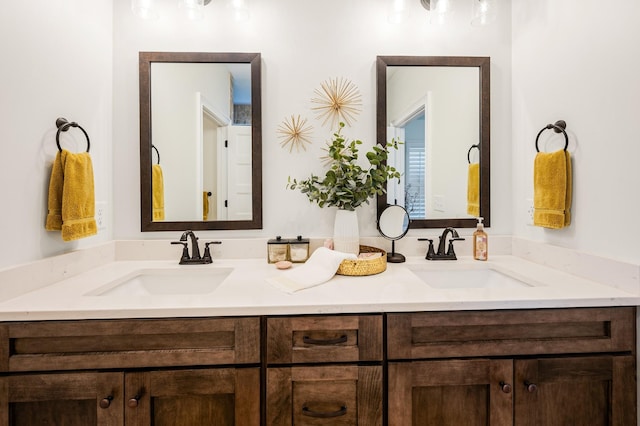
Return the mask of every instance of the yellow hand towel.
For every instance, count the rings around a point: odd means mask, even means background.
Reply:
[[[61,156],[64,179],[62,198],[62,241],[70,241],[98,234],[95,218],[95,207],[94,176],[91,158],[88,152],[72,153],[63,149]]]
[[[203,221],[207,221],[209,212],[209,202],[208,193],[207,191],[203,191]]]
[[[164,190],[163,173],[160,165],[156,164],[152,166],[152,197],[153,219],[155,221],[161,221],[165,219],[164,200]]]
[[[62,230],[62,241],[71,241],[97,234],[97,228],[95,220],[95,202],[93,169],[91,159],[88,153],[72,153],[66,150],[57,153],[53,166],[50,181],[48,197],[48,212],[45,229],[50,230]]]
[[[572,194],[572,171],[570,153],[564,150],[560,150],[552,153],[539,152],[534,161],[534,225],[554,229],[560,229],[570,224],[570,213]]]
[[[480,208],[479,203],[480,199],[479,194],[479,163],[474,163],[468,165],[468,175],[467,208],[467,213],[477,218],[480,214]]]
[[[48,213],[46,219],[45,229],[49,231],[62,230],[62,204],[63,182],[64,176],[62,168],[61,153],[62,152],[58,151],[55,158],[52,169],[50,179],[48,195]]]

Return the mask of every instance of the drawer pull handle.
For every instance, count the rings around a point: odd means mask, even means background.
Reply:
[[[134,408],[138,407],[139,401],[141,397],[141,395],[135,395],[135,396],[129,399],[127,404],[130,408]]]
[[[537,389],[537,385],[528,381],[525,381],[524,384],[528,392],[532,393],[536,391]]]
[[[322,412],[314,411],[307,407],[308,406],[303,406],[302,411],[303,415],[316,418],[332,418],[341,416],[346,415],[347,411],[346,405],[342,405],[339,410],[331,412]]]
[[[113,396],[110,395],[100,400],[99,404],[100,408],[105,409],[109,408],[110,405],[112,400],[114,399]]]
[[[512,387],[510,384],[506,383],[503,381],[499,382],[501,389],[504,393],[511,393],[512,389]]]
[[[305,344],[318,345],[334,345],[347,342],[348,338],[346,334],[339,337],[332,339],[315,339],[308,336],[303,336],[303,341]]]

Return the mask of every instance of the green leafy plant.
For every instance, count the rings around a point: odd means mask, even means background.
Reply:
[[[359,152],[357,147],[363,143],[359,140],[348,140],[340,133],[346,124],[340,122],[338,130],[333,134],[333,138],[326,148],[328,155],[329,167],[323,179],[313,174],[309,178],[299,181],[290,177],[287,184],[287,188],[293,190],[299,189],[301,193],[306,194],[310,202],[316,202],[320,207],[333,206],[346,210],[354,210],[363,203],[369,203],[369,198],[386,193],[386,182],[390,179],[400,179],[401,175],[394,167],[386,165],[386,161],[390,152],[390,148],[397,149],[399,142],[394,139],[385,146],[378,144],[365,154],[369,164],[367,168],[362,167],[357,163]]]

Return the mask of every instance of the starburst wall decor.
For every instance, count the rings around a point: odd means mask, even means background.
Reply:
[[[347,79],[341,78],[335,78],[322,82],[320,88],[314,91],[317,96],[310,101],[319,105],[312,108],[315,111],[319,118],[324,120],[323,125],[330,121],[333,129],[338,122],[343,122],[350,126],[360,112],[360,108],[362,104],[360,92],[355,84]]]
[[[290,115],[292,116],[289,118],[285,118],[281,124],[277,128],[278,137],[282,139],[280,143],[283,148],[289,146],[289,152],[292,152],[294,146],[299,153],[300,148],[306,151],[305,144],[311,144],[310,134],[313,129],[313,126],[307,124],[307,119],[299,116]]]

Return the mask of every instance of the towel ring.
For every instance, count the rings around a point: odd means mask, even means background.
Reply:
[[[565,145],[564,150],[566,151],[568,147],[568,136],[565,130],[566,128],[566,122],[563,120],[558,120],[553,124],[549,124],[542,128],[537,135],[535,143],[536,151],[539,152],[538,141],[540,136],[545,130],[552,129],[557,133],[563,133],[565,140]]]
[[[60,133],[68,131],[70,127],[75,127],[80,129],[84,134],[86,138],[87,142],[87,147],[86,152],[89,152],[90,148],[90,140],[88,135],[86,131],[79,125],[75,122],[70,122],[66,119],[61,117],[56,120],[56,125],[58,129],[56,136],[56,143],[60,153],[62,150],[59,139]]]
[[[157,155],[157,165],[161,164],[160,163],[160,157],[158,149],[154,146],[156,145],[152,145],[152,149],[155,150],[155,151]]]
[[[480,151],[480,149],[479,144],[473,144],[469,149],[467,155],[468,163],[471,164],[470,155],[471,152],[473,148],[479,149],[477,150]]]

